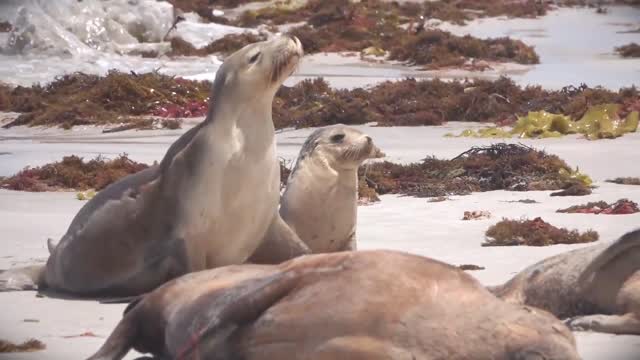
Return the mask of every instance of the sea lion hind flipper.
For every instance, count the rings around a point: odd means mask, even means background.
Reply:
[[[599,271],[611,261],[621,256],[629,256],[637,258],[638,269],[640,269],[640,228],[625,234],[607,248],[594,259],[579,276],[578,283],[584,290],[591,282]]]
[[[269,228],[262,243],[249,259],[247,262],[259,264],[277,264],[296,257],[304,255],[311,254],[311,250],[288,225],[279,214],[276,215]]]
[[[232,359],[233,349],[227,341],[237,328],[252,323],[264,312],[288,294],[296,285],[298,276],[291,272],[280,272],[257,278],[246,280],[222,289],[218,289],[203,295],[191,304],[180,317],[167,331],[166,339],[172,339],[171,344],[167,344],[173,358],[182,359],[197,353],[199,357],[209,359]]]
[[[45,278],[44,274],[46,270],[46,265],[42,264],[43,265],[36,265],[17,268],[4,271],[0,273],[0,292],[9,291],[21,291],[38,290],[45,287]]]
[[[86,360],[120,360],[127,354],[137,340],[139,327],[138,326],[139,319],[136,311],[132,311],[127,313],[119,323],[99,350]]]

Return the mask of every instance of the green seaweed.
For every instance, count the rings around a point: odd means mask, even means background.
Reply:
[[[491,138],[516,136],[520,138],[540,138],[559,137],[570,134],[583,134],[589,140],[617,138],[625,134],[637,131],[639,120],[639,111],[633,111],[623,118],[619,116],[621,105],[608,103],[590,107],[579,121],[573,121],[570,116],[542,111],[529,112],[526,116],[520,116],[510,131],[497,127],[489,127],[476,130],[466,129],[458,135],[447,134],[445,136]]]

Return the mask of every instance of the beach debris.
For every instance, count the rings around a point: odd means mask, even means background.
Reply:
[[[277,93],[273,103],[273,120],[276,128],[299,128],[324,126],[339,123],[350,125],[375,123],[379,126],[406,126],[439,125],[452,121],[492,122],[499,125],[514,124],[518,119],[532,111],[544,111],[571,117],[574,121],[583,118],[588,109],[600,104],[618,104],[618,118],[633,121],[629,114],[640,109],[640,95],[636,88],[623,88],[616,92],[601,88],[569,87],[559,91],[544,90],[540,87],[520,87],[510,79],[503,77],[497,80],[452,81],[407,79],[384,82],[368,88],[334,89],[322,78],[308,79],[290,87],[282,86]],[[19,125],[72,127],[76,125],[112,125],[118,129],[142,129],[171,128],[172,123],[140,117],[154,113],[165,116],[204,116],[211,83],[164,76],[154,73],[140,74],[112,71],[105,76],[74,74],[59,78],[46,86],[18,87],[14,88],[0,84],[0,111],[22,112],[16,119],[7,123],[5,127]],[[487,130],[487,137],[506,137],[509,130]]]
[[[87,331],[80,334],[74,335],[61,336],[64,338],[68,339],[72,338],[89,337],[98,337],[97,335],[90,331]]]
[[[591,185],[591,178],[570,167],[562,160],[556,156],[519,144],[498,143],[493,145],[474,147],[452,159],[448,160],[427,157],[422,162],[410,164],[398,164],[386,161],[369,164],[366,171],[367,184],[379,194],[399,194],[420,197],[435,197],[453,195],[465,195],[474,192],[501,190],[519,191],[554,190],[568,189],[575,185],[579,185],[587,187]],[[364,176],[364,167],[359,170],[360,176]]]
[[[306,53],[354,51],[376,56],[387,55],[389,60],[400,61],[433,69],[451,66],[459,67],[472,60],[478,60],[534,64],[538,63],[539,59],[533,48],[520,41],[506,37],[494,39],[481,39],[470,36],[457,36],[445,31],[431,28],[427,29],[421,22],[434,16],[446,14],[457,18],[459,23],[472,18],[456,6],[451,6],[445,2],[423,5],[419,3],[395,3],[379,0],[358,1],[342,0],[311,0],[299,6],[280,3],[256,10],[247,10],[231,23],[236,26],[245,27],[255,27],[261,25],[277,25],[306,22],[306,24],[291,28],[286,33],[296,36],[301,41]],[[208,47],[216,48],[226,43],[233,46],[224,46],[228,54],[252,42],[251,38],[230,34],[211,43]],[[505,8],[496,12],[512,12],[515,7]],[[526,9],[538,15],[538,10],[530,7]],[[478,7],[477,2],[469,2],[469,7]]]
[[[76,194],[76,198],[79,200],[84,201],[92,199],[96,194],[96,193],[93,189],[89,189],[89,190],[83,192],[79,192]]]
[[[464,211],[464,214],[462,220],[477,220],[490,219],[492,215],[491,216],[491,212],[487,211]]]
[[[593,214],[621,215],[632,214],[640,212],[640,209],[636,203],[627,199],[622,199],[610,204],[604,201],[594,202],[590,202],[586,204],[574,206],[564,209],[557,210],[558,213],[570,213]]]
[[[624,185],[640,185],[640,177],[618,177],[618,178],[606,180],[606,182]]]
[[[11,32],[13,28],[12,24],[6,21],[0,21],[0,33],[2,33]]]
[[[77,125],[98,125],[132,123],[142,120],[132,117],[151,114],[175,105],[176,112],[167,115],[180,115],[203,116],[203,111],[192,112],[193,104],[207,104],[211,83],[181,79],[153,72],[142,74],[128,73],[112,70],[104,76],[75,73],[62,76],[45,86],[38,85],[12,88],[0,85],[0,111],[11,111],[24,113],[2,127],[7,128],[18,125],[39,126],[57,126],[67,129]]]
[[[201,48],[195,48],[192,44],[177,36],[170,38],[171,51],[166,54],[169,56],[205,56],[213,54],[220,54],[226,56],[238,50],[244,46],[255,42],[267,40],[268,35],[262,31],[261,33],[247,32],[249,31],[241,33],[233,33],[216,40]]]
[[[516,203],[531,204],[535,204],[539,203],[538,201],[531,199],[521,199],[519,200],[512,200],[506,201],[504,202],[511,203]]]
[[[13,176],[3,179],[0,183],[0,188],[22,191],[40,192],[45,191],[67,190],[72,189],[79,191],[85,191],[91,189],[98,191],[115,181],[127,175],[146,169],[148,165],[136,162],[128,158],[128,154],[122,154],[111,161],[101,156],[85,162],[81,157],[73,155],[65,157],[60,161],[32,168],[27,167]]]
[[[472,271],[485,270],[485,267],[472,264],[462,264],[464,265],[459,265],[458,268],[465,271]]]
[[[597,232],[590,230],[581,233],[577,230],[568,230],[564,228],[559,228],[552,225],[538,217],[532,220],[527,219],[513,220],[505,218],[496,224],[491,226],[486,232],[486,240],[481,246],[518,246],[522,245],[533,246],[547,246],[557,244],[566,244],[587,243],[596,241],[600,238]]]
[[[544,111],[529,112],[527,116],[520,116],[510,131],[499,127],[490,127],[477,130],[464,130],[456,137],[505,138],[517,137],[522,138],[540,138],[559,137],[569,134],[583,134],[589,140],[618,138],[626,133],[631,133],[637,131],[639,122],[639,111],[633,111],[623,118],[619,116],[620,108],[619,104],[602,104],[590,107],[580,120],[574,122],[568,115],[555,114]]]
[[[559,196],[583,196],[592,194],[592,189],[588,186],[584,184],[576,183],[565,189],[560,191],[551,193],[550,196],[554,197]]]
[[[40,351],[45,349],[46,345],[40,341],[35,339],[31,339],[24,342],[20,344],[16,344],[6,340],[0,339],[0,353],[8,353],[31,352]]]
[[[640,57],[640,45],[636,43],[632,43],[618,47],[615,48],[615,52],[619,54],[620,56],[625,57],[636,58]]]

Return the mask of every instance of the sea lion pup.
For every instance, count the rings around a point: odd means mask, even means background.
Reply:
[[[271,359],[313,360],[438,359],[456,360],[481,359],[549,359],[566,360],[579,359],[572,334],[564,324],[545,311],[506,303],[489,293],[479,282],[455,267],[424,257],[393,251],[357,251],[302,256],[278,265],[236,265],[186,275],[162,286],[129,307],[119,324],[91,360],[122,359],[131,348],[164,359],[242,359],[246,360]]]
[[[50,244],[51,254],[45,266],[5,272],[2,287],[23,289],[38,286],[82,296],[131,296],[149,291],[170,279],[189,272],[244,262],[257,248],[267,233],[295,236],[281,219],[277,211],[279,199],[279,164],[276,156],[274,127],[271,116],[272,101],[279,86],[293,72],[303,53],[298,38],[285,36],[248,45],[228,57],[217,72],[212,90],[215,100],[203,122],[183,135],[171,146],[158,166],[115,183],[83,207],[59,244]]]
[[[304,142],[293,170],[289,177],[285,191],[281,199],[280,216],[310,249],[314,253],[320,253],[350,250],[356,250],[356,229],[358,190],[358,168],[367,159],[384,157],[384,155],[369,136],[357,129],[342,125],[334,125],[315,130]],[[280,256],[287,253],[281,247],[286,245],[267,239],[249,260],[254,263],[274,264],[290,259]]]
[[[631,334],[640,335],[640,229],[626,234],[613,243],[604,243],[575,250],[548,258],[527,268],[503,285],[490,288],[493,293],[508,302],[538,307],[546,310],[561,318],[572,318],[567,322],[574,330],[588,330],[618,334]]]

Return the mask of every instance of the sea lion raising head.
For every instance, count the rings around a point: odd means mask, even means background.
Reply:
[[[147,292],[170,279],[189,272],[244,262],[260,244],[267,233],[293,243],[300,240],[284,223],[278,213],[280,175],[275,145],[275,135],[271,112],[274,95],[281,84],[294,70],[303,53],[299,40],[294,37],[281,36],[268,41],[247,45],[227,58],[216,73],[208,115],[204,121],[184,134],[172,144],[159,165],[122,179],[103,190],[81,209],[58,244],[50,243],[51,254],[45,266],[11,270],[0,275],[0,291],[41,287],[83,296],[129,296]]]

